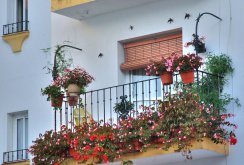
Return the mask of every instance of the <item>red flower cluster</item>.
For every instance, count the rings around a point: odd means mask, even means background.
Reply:
[[[237,141],[234,133],[224,129],[231,126],[234,130],[237,126],[226,120],[234,115],[230,114],[219,114],[219,111],[212,105],[207,105],[201,102],[198,95],[190,92],[180,92],[172,97],[168,102],[159,102],[157,111],[155,111],[153,107],[143,107],[136,117],[137,118],[129,117],[126,119],[121,119],[118,124],[108,124],[102,125],[103,122],[96,122],[92,120],[88,123],[84,123],[80,126],[76,126],[74,132],[64,126],[63,126],[60,132],[48,132],[35,141],[33,146],[31,146],[30,151],[34,157],[33,161],[37,164],[41,164],[44,162],[47,164],[53,164],[57,165],[67,157],[67,151],[76,160],[80,160],[84,162],[93,160],[97,163],[106,163],[118,158],[123,154],[133,151],[139,151],[148,148],[156,143],[165,144],[162,149],[166,150],[173,145],[177,144],[179,152],[190,148],[192,140],[200,140],[206,137],[211,139],[216,143],[225,143],[229,141],[231,145],[235,145]]]

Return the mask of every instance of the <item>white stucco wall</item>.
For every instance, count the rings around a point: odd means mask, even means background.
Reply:
[[[41,96],[40,89],[48,84],[51,79],[51,76],[46,74],[42,68],[46,65],[47,61],[52,56],[46,56],[41,49],[50,47],[51,43],[50,38],[50,0],[41,0],[37,1],[29,1],[29,25],[30,37],[24,42],[21,53],[13,53],[9,45],[0,38],[0,89],[0,152],[0,163],[2,163],[2,153],[13,149],[7,147],[7,139],[11,138],[7,136],[7,114],[14,112],[28,110],[29,118],[29,144],[42,132],[53,127],[53,113],[51,108],[45,97]],[[0,7],[0,26],[7,24],[7,0],[2,0]]]
[[[230,78],[230,82],[229,86],[226,90],[230,92],[234,97],[238,97],[244,106],[243,84],[244,80],[243,65],[243,53],[242,49],[243,45],[242,39],[244,35],[244,23],[242,19],[244,18],[244,1],[240,0],[162,0],[146,5],[106,14],[80,21],[75,20],[62,16],[56,14],[52,14],[52,46],[67,40],[75,46],[82,48],[84,51],[81,53],[72,51],[75,63],[83,67],[97,79],[90,87],[90,89],[96,89],[124,83],[126,78],[126,73],[121,72],[119,66],[123,61],[120,44],[119,46],[118,41],[119,41],[146,35],[165,31],[178,28],[182,28],[183,34],[183,42],[191,41],[191,36],[195,31],[195,21],[199,13],[206,12],[210,12],[219,16],[223,19],[221,22],[210,16],[203,16],[199,24],[199,35],[206,36],[206,46],[208,51],[219,54],[226,53],[232,57],[235,70],[234,76]],[[202,165],[206,164],[225,165],[241,165],[244,160],[243,154],[244,152],[242,137],[244,137],[244,116],[243,108],[237,108],[231,105],[229,111],[236,114],[234,121],[240,126],[236,133],[239,140],[237,145],[230,148],[230,155],[226,157],[214,158],[207,160],[200,160],[186,161],[178,164],[187,164]],[[192,17],[188,20],[184,19],[185,13],[190,13]],[[167,20],[172,17],[175,21],[171,24],[167,24]],[[97,57],[100,52],[105,55],[101,58]],[[134,26],[134,31],[129,29],[130,24]],[[185,54],[193,49],[184,49]]]

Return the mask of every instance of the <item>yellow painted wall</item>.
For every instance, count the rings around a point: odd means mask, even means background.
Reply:
[[[19,52],[22,50],[22,46],[24,41],[25,41],[25,39],[29,37],[29,33],[28,31],[26,32],[20,32],[7,35],[2,36],[3,40],[5,41],[11,46],[12,50],[14,53]]]
[[[93,0],[51,0],[51,10],[54,11],[55,11],[71,7],[78,5],[79,5],[90,2],[95,1]]]
[[[12,163],[2,164],[5,165],[30,165],[30,161],[21,161],[23,162],[18,162]]]
[[[191,150],[195,150],[200,149],[212,151],[220,154],[227,155],[229,154],[229,144],[217,144],[213,143],[210,139],[205,138],[202,142],[198,142],[196,141],[192,142],[192,145]],[[177,148],[176,144],[175,146],[172,146],[168,151],[157,149],[159,148],[148,148],[146,152],[130,153],[122,156],[121,159],[114,161],[128,160],[142,158],[153,156],[155,156],[165,154],[169,154],[174,153]],[[68,159],[61,163],[61,165],[85,165],[83,162],[83,164],[79,162],[72,159]],[[88,161],[86,164],[92,163],[92,160],[88,160]]]

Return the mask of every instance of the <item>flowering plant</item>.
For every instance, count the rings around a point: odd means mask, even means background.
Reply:
[[[62,129],[60,132],[55,132],[51,130],[50,131],[46,131],[43,135],[41,133],[39,136],[34,142],[33,140],[34,145],[32,145],[28,151],[33,155],[33,160],[32,160],[36,165],[43,164],[56,164],[59,162],[63,161],[67,156],[67,151],[69,147],[69,145],[67,141],[66,140],[64,135],[69,136],[71,136],[71,130]]]
[[[70,69],[65,69],[64,71],[64,75],[60,78],[57,79],[57,81],[62,81],[58,83],[60,83],[65,87],[63,88],[67,88],[69,84],[76,84],[80,87],[82,87],[86,86],[94,80],[94,78],[87,72],[83,69],[78,67],[72,70]]]
[[[193,53],[191,54],[189,54],[181,56],[176,60],[174,67],[176,71],[183,72],[192,70],[197,69],[202,65],[203,65],[203,61],[202,58]]]
[[[98,122],[93,120],[80,126],[77,126],[73,132],[65,127],[62,127],[61,131],[56,133],[48,132],[35,141],[33,146],[31,146],[30,151],[34,156],[33,161],[37,164],[53,164],[57,165],[67,157],[66,151],[76,160],[84,162],[92,161],[92,163],[106,163],[118,158],[125,153],[136,151],[143,151],[150,147],[159,147],[164,150],[168,150],[172,146],[177,144],[178,148],[177,150],[183,152],[187,158],[191,159],[190,151],[191,145],[193,140],[202,141],[205,137],[210,139],[215,143],[225,143],[230,142],[231,145],[238,143],[233,130],[238,127],[227,120],[229,117],[233,117],[233,114],[220,114],[217,108],[212,104],[208,105],[201,101],[199,95],[187,90],[183,92],[179,92],[171,97],[170,98],[167,104],[160,103],[157,110],[152,107],[142,107],[143,111],[137,116],[135,118],[131,117],[127,119],[120,119],[119,124],[102,124],[104,121]],[[227,130],[226,127],[232,127],[232,131]]]
[[[174,53],[172,55],[166,58],[162,57],[161,61],[159,62],[154,62],[154,63],[149,65],[145,68],[146,74],[146,75],[150,76],[148,75],[160,75],[165,72],[169,72],[173,73],[175,71],[173,66],[175,65],[175,62],[178,57],[178,55]]]
[[[203,36],[199,38],[198,36],[197,39],[195,34],[192,35],[194,39],[192,41],[185,43],[184,47],[194,46],[196,51],[199,53],[203,53],[206,52],[205,43],[204,44],[205,40],[205,36],[204,38]]]
[[[71,138],[67,137],[66,140],[69,141],[72,152],[71,151],[71,156],[73,156],[75,160],[79,160],[83,162],[87,162],[89,158],[93,160],[97,163],[106,163],[110,161],[113,161],[117,155],[116,150],[117,152],[117,146],[115,142],[115,132],[112,126],[113,125],[107,124],[103,125],[94,121],[91,119],[90,123],[86,123],[79,127],[76,127],[76,130],[74,134],[73,138]]]

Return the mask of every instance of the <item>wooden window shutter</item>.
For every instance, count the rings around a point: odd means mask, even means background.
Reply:
[[[150,39],[142,40],[134,42],[126,43],[122,46],[124,46],[125,57],[125,61],[121,66],[121,70],[130,70],[139,69],[144,67],[153,61],[158,62],[156,61],[160,61],[162,57],[166,57],[171,55],[172,53],[176,53],[182,55],[182,33],[176,33],[178,34],[173,34],[161,37]]]

